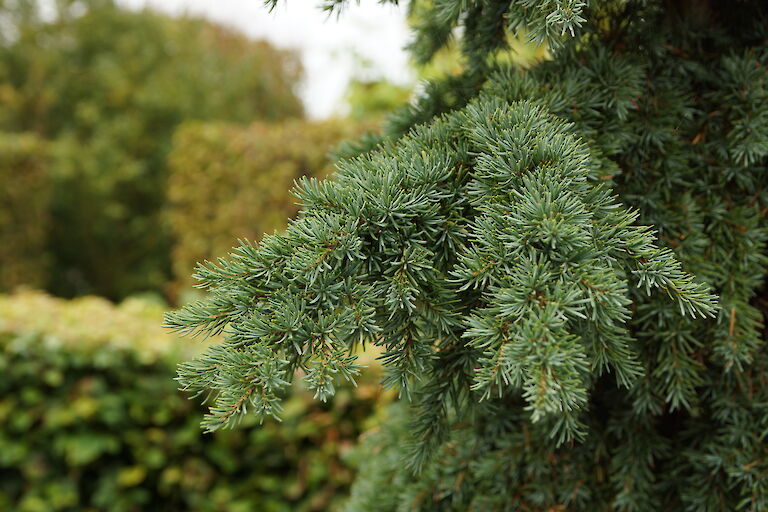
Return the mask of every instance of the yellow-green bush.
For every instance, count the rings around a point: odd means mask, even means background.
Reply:
[[[168,308],[165,304],[140,298],[130,298],[117,305],[101,297],[86,296],[68,300],[56,298],[39,291],[22,290],[12,294],[0,295],[0,333],[19,335],[42,335],[50,342],[65,349],[94,350],[104,346],[133,350],[146,362],[150,363],[165,357],[179,357],[194,356],[202,347],[201,343],[181,339],[169,333],[162,325],[164,311]]]
[[[288,121],[278,124],[253,123],[247,127],[221,123],[194,123],[182,125],[175,135],[169,162],[170,171],[168,217],[174,237],[172,257],[174,275],[180,283],[188,284],[196,262],[226,255],[239,237],[258,241],[264,233],[283,228],[287,219],[297,211],[294,198],[289,193],[295,179],[304,175],[325,176],[330,170],[329,151],[342,140],[360,134],[361,126],[340,121],[313,122]]]
[[[31,134],[14,134],[0,133],[0,291],[6,291],[21,284],[40,285],[44,284],[48,263],[44,250],[47,235],[48,223],[47,209],[50,192],[50,184],[46,174],[46,147],[40,140]]]
[[[282,423],[249,424],[238,430],[204,434],[199,427],[204,408],[177,391],[173,377],[180,341],[160,329],[162,306],[132,300],[115,307],[104,300],[91,297],[67,301],[29,292],[0,298],[0,510],[20,512],[84,511],[179,511],[222,512],[335,510],[354,474],[344,455],[363,429],[375,419],[378,390],[374,373],[355,390],[347,388],[330,404],[319,404],[306,392],[298,388],[287,402]],[[199,342],[185,341],[190,348]]]

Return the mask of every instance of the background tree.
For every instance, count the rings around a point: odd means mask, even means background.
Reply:
[[[294,91],[301,70],[295,55],[275,50],[266,43],[252,41],[215,24],[192,18],[175,19],[149,11],[130,11],[117,7],[112,0],[38,2],[34,0],[9,0],[0,3],[0,131],[31,132],[51,141],[50,170],[53,192],[49,249],[53,254],[50,289],[63,297],[90,292],[116,299],[139,291],[160,290],[170,275],[169,234],[160,214],[166,191],[166,159],[175,127],[183,120],[216,120],[249,122],[255,119],[271,120],[302,116],[302,107]]]
[[[280,400],[297,369],[320,400],[333,396],[335,382],[358,375],[354,352],[366,343],[383,347],[384,385],[399,387],[403,400],[382,429],[367,439],[363,464],[348,510],[756,510],[768,509],[768,392],[763,328],[768,150],[768,9],[762,1],[550,0],[435,0],[409,4],[429,10],[410,48],[424,63],[456,36],[465,61],[462,74],[431,82],[418,99],[389,120],[381,134],[349,148],[332,181],[303,180],[295,190],[304,210],[283,234],[267,237],[258,246],[246,242],[228,258],[198,266],[196,275],[211,296],[168,316],[167,325],[186,334],[226,332],[226,340],[178,369],[180,382],[188,390],[210,393],[212,405],[203,425],[208,431],[231,425],[248,410],[262,417],[280,414]],[[507,50],[510,32],[549,46],[553,58],[524,71],[496,57]]]

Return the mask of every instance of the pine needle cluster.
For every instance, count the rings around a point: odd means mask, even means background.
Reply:
[[[465,58],[464,74],[429,83],[420,97],[391,117],[382,133],[348,147],[332,180],[302,180],[294,190],[303,210],[284,232],[266,237],[258,246],[244,241],[229,258],[198,265],[196,276],[210,297],[168,315],[167,325],[187,334],[226,333],[226,341],[178,369],[183,388],[208,395],[212,405],[203,427],[212,430],[233,425],[244,413],[279,417],[281,399],[291,380],[300,374],[321,401],[331,398],[339,381],[354,381],[361,370],[354,355],[367,345],[381,346],[385,386],[398,388],[402,399],[386,424],[363,444],[367,455],[347,509],[354,511],[431,510],[766,510],[768,506],[768,393],[763,325],[768,164],[768,8],[760,2],[617,0],[505,0],[437,0],[410,4],[423,12],[412,48],[417,60],[426,61],[452,38],[458,38]],[[524,71],[497,60],[511,32],[548,46],[554,58]]]

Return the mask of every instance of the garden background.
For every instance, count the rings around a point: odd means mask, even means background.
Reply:
[[[149,10],[125,10],[109,0],[66,1],[0,0],[0,375],[0,509],[27,512],[63,510],[228,510],[330,510],[342,499],[356,466],[351,446],[364,430],[374,427],[383,402],[374,370],[358,388],[344,389],[332,404],[320,404],[299,388],[289,401],[281,423],[249,424],[236,431],[203,434],[199,426],[205,406],[177,390],[174,366],[212,341],[180,340],[161,328],[163,312],[198,295],[191,277],[196,262],[225,255],[240,237],[258,241],[263,233],[281,229],[297,208],[288,191],[297,177],[326,175],[332,168],[333,148],[376,127],[384,112],[407,101],[410,90],[384,82],[355,81],[348,88],[348,118],[311,122],[296,92],[303,71],[297,55],[194,16],[172,17]]]

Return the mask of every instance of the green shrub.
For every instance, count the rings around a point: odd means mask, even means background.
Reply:
[[[104,300],[91,297],[66,301],[35,293],[0,296],[0,440],[0,509],[20,512],[77,511],[276,511],[333,510],[354,475],[342,456],[363,429],[371,426],[378,392],[375,384],[363,383],[355,393],[347,387],[333,405],[316,405],[308,393],[300,390],[286,404],[283,423],[247,424],[242,429],[209,435],[200,433],[201,407],[177,391],[173,376],[179,343],[175,337],[162,332],[159,319],[162,307],[131,299],[116,307]]]
[[[36,136],[29,134],[14,134],[0,133],[0,291],[7,291],[21,284],[36,286],[43,285],[48,262],[44,252],[48,223],[47,206],[50,193],[50,184],[46,175],[46,147]]]
[[[183,125],[175,135],[173,148],[169,158],[170,169],[168,218],[174,237],[172,258],[175,278],[181,283],[189,284],[189,270],[198,262],[226,255],[237,238],[259,240],[263,234],[284,228],[288,218],[297,212],[296,199],[289,193],[294,181],[303,175],[324,176],[330,171],[329,150],[341,140],[362,132],[360,126],[340,121],[312,122],[288,121],[280,124],[254,123],[246,127],[221,123],[194,123]]]

